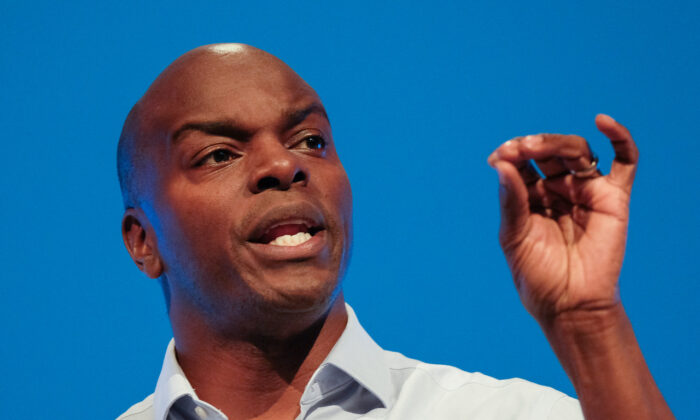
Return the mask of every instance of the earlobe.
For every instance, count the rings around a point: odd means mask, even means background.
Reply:
[[[151,278],[157,278],[161,276],[163,271],[163,266],[156,245],[155,236],[152,231],[149,232],[145,223],[146,219],[142,212],[132,208],[130,208],[125,211],[122,221],[122,232],[123,240],[128,252],[139,269]]]

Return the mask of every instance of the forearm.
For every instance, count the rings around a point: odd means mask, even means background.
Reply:
[[[542,328],[565,370],[572,381],[587,419],[670,419],[674,417],[654,381],[641,352],[629,320],[621,304],[610,309],[590,311],[573,311],[557,316],[555,320],[540,321]]]

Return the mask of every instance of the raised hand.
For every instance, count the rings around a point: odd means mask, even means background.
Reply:
[[[650,373],[619,298],[618,280],[625,250],[631,189],[637,165],[638,151],[627,129],[606,115],[597,115],[596,125],[611,141],[615,157],[608,175],[602,175],[595,166],[597,162],[584,139],[575,135],[541,134],[516,138],[501,145],[489,158],[489,162],[499,173],[501,213],[500,240],[522,301],[530,313],[536,318],[576,389],[586,419],[672,419],[672,414]],[[534,168],[533,160],[543,175]]]
[[[528,310],[535,318],[541,321],[569,311],[600,309],[619,304],[618,279],[624,254],[631,190],[638,158],[638,151],[628,130],[608,116],[600,114],[596,118],[596,125],[610,140],[615,151],[615,157],[609,174],[604,176],[594,167],[595,160],[585,140],[576,135],[541,134],[515,138],[504,143],[491,154],[487,162],[498,171],[501,188],[500,197],[502,219],[500,233],[500,240],[521,299]],[[534,160],[544,177],[533,167]]]

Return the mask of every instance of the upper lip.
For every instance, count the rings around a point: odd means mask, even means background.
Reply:
[[[311,234],[325,229],[325,220],[321,211],[315,206],[310,203],[302,202],[291,203],[272,207],[268,210],[263,212],[260,216],[255,218],[252,223],[252,229],[247,237],[249,242],[260,242],[263,237],[268,230],[274,227],[286,224],[304,224]]]

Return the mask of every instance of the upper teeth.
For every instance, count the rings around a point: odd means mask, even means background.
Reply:
[[[268,244],[282,246],[294,246],[298,245],[307,241],[313,237],[308,233],[304,232],[300,232],[293,235],[283,235],[276,238]]]

